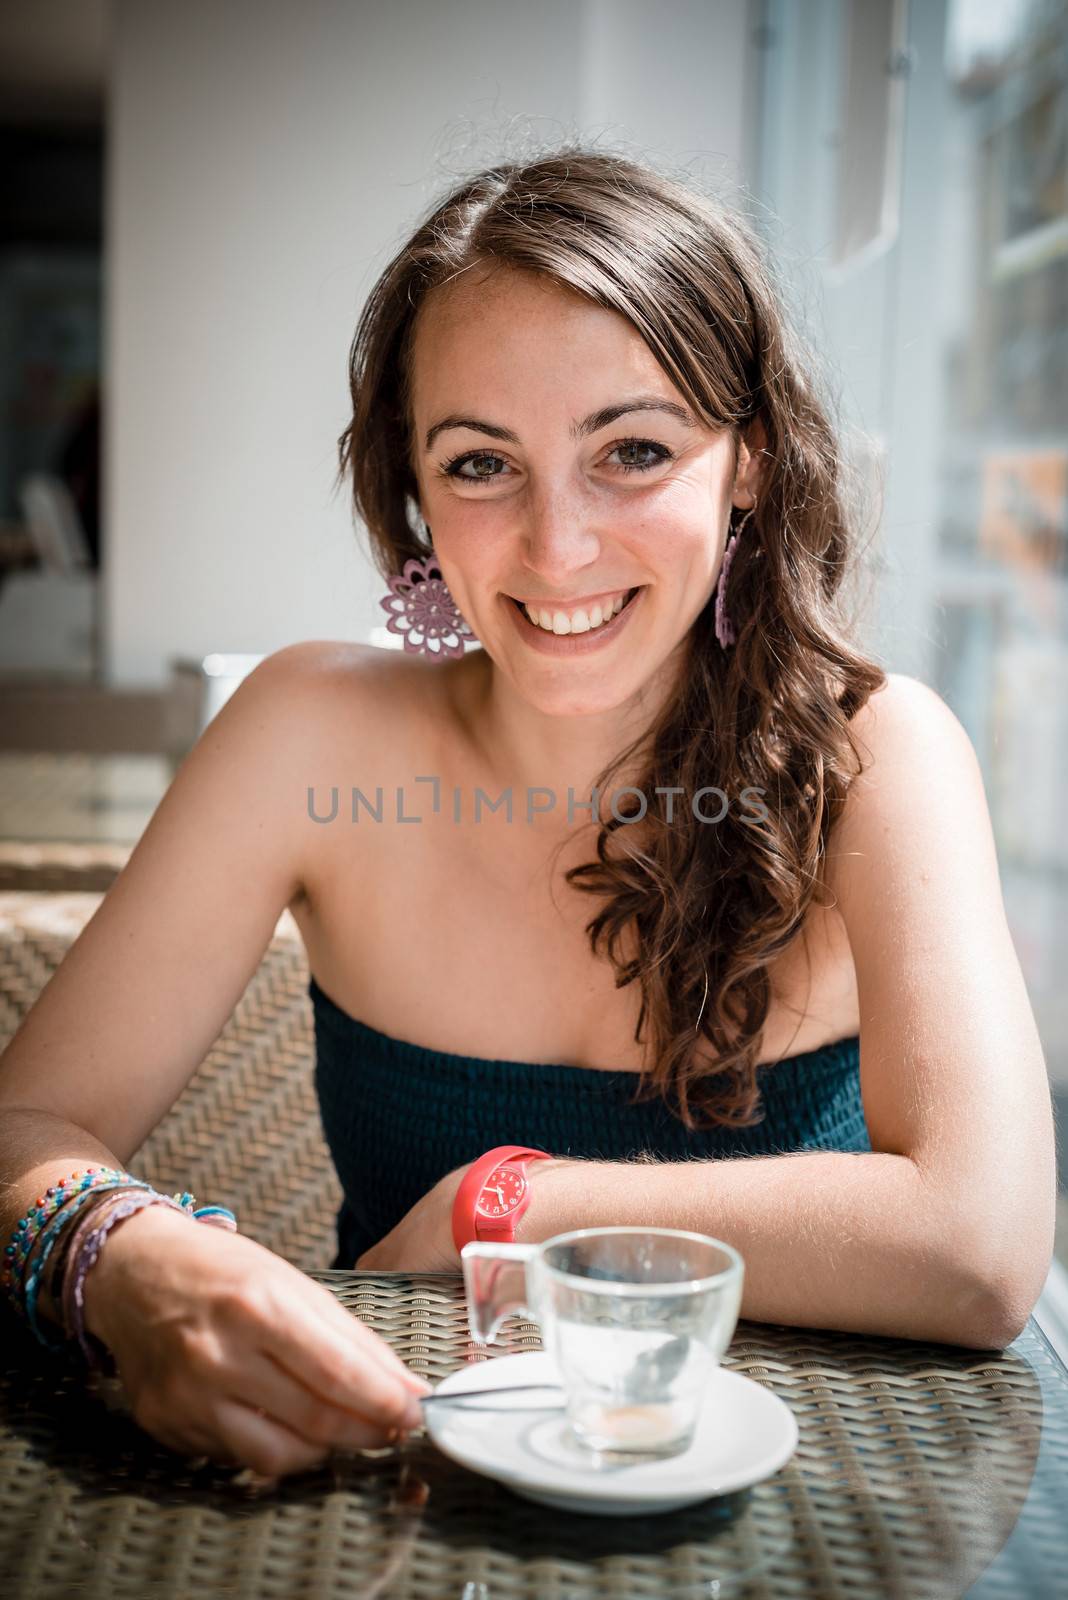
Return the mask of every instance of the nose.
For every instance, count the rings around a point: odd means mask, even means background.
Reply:
[[[567,588],[576,574],[595,566],[600,556],[602,545],[601,537],[591,526],[588,507],[583,506],[580,497],[560,494],[552,497],[544,496],[530,505],[521,543],[523,565],[548,588]]]

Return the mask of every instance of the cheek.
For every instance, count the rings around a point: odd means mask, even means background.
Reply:
[[[489,507],[474,505],[446,497],[437,504],[432,503],[427,520],[432,533],[435,550],[446,559],[451,559],[465,564],[473,559],[479,559],[503,542],[502,523],[487,514]]]
[[[718,560],[718,547],[712,520],[707,513],[702,515],[695,513],[687,515],[665,516],[643,529],[640,545],[643,560],[667,582],[676,576],[689,585],[707,577],[711,582]]]
[[[461,607],[472,602],[474,596],[484,587],[493,583],[494,574],[498,569],[497,554],[501,543],[494,540],[487,527],[478,528],[476,520],[453,513],[430,524],[433,547],[438,558],[448,587]]]

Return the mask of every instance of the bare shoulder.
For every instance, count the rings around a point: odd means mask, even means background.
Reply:
[[[264,657],[251,676],[270,677],[277,686],[289,686],[299,692],[358,682],[372,671],[375,661],[385,653],[372,646],[350,641],[318,640],[298,641],[279,648]]]
[[[307,740],[323,735],[335,742],[347,732],[368,734],[397,703],[398,694],[403,694],[411,676],[396,652],[348,641],[308,638],[266,655],[249,677],[260,679],[267,698],[288,712],[277,731],[285,739],[287,727],[307,748]]]
[[[850,724],[863,769],[852,782],[828,852],[828,879],[846,902],[857,901],[856,916],[865,905],[869,913],[875,902],[870,893],[874,875],[884,884],[927,883],[932,872],[947,882],[949,860],[966,861],[973,876],[985,885],[989,903],[1000,902],[996,850],[980,764],[970,737],[956,715],[937,692],[912,676],[888,673],[886,684],[871,696]]]
[[[262,692],[248,701],[247,716],[262,714],[286,771],[285,786],[299,789],[306,812],[311,791],[321,790],[328,798],[334,785],[346,792],[351,784],[392,787],[412,782],[412,774],[443,770],[462,724],[460,680],[465,662],[443,663],[375,646],[345,641],[309,640],[289,645],[265,658],[250,676],[263,675]],[[305,884],[320,874],[321,828],[304,829],[300,854]]]
[[[888,673],[886,683],[867,700],[850,724],[865,764],[865,774],[879,763],[885,768],[886,763],[914,752],[929,752],[932,741],[937,744],[947,740],[950,750],[960,756],[974,752],[969,736],[952,710],[935,690],[914,677],[898,673]]]
[[[435,690],[443,687],[447,674],[439,665],[421,661],[403,653],[353,641],[309,640],[289,644],[265,657],[252,676],[262,675],[272,688],[296,699],[307,715],[321,710],[335,739],[339,731],[335,717],[340,710],[345,716],[345,727],[354,726],[348,719],[355,715],[366,732],[371,721],[388,725],[399,711],[413,710],[433,697]]]

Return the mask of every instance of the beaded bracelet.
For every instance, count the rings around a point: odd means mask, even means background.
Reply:
[[[211,1205],[195,1209],[195,1198],[189,1190],[172,1197],[159,1194],[151,1185],[123,1170],[101,1167],[73,1173],[47,1189],[15,1227],[5,1254],[0,1286],[8,1291],[16,1310],[26,1319],[39,1342],[54,1350],[63,1347],[44,1336],[38,1321],[37,1298],[50,1255],[61,1238],[66,1246],[77,1242],[66,1230],[74,1223],[74,1235],[80,1234],[81,1213],[92,1212],[115,1193],[144,1195],[146,1203],[164,1203],[195,1218],[236,1230],[236,1217],[226,1207]],[[59,1250],[60,1279],[70,1263],[70,1251]],[[93,1258],[95,1262],[107,1232],[103,1229]],[[82,1284],[91,1264],[90,1260],[79,1277]]]
[[[58,1241],[47,1268],[42,1272],[40,1294],[50,1289],[52,1303],[51,1316],[46,1322],[46,1327],[53,1322],[65,1335],[66,1329],[57,1291],[63,1283],[67,1265],[77,1248],[77,1243],[95,1224],[95,1219],[123,1196],[123,1190],[107,1192],[96,1192],[92,1202],[87,1202],[73,1222]]]
[[[96,1192],[113,1188],[117,1183],[144,1186],[143,1181],[124,1170],[105,1167],[90,1167],[60,1180],[37,1199],[17,1225],[5,1250],[3,1268],[0,1272],[0,1287],[13,1295],[24,1290],[27,1264],[36,1247],[48,1233],[48,1224],[76,1197],[81,1201],[88,1190]],[[187,1192],[173,1198],[184,1207],[195,1203],[192,1194]],[[69,1212],[62,1225],[69,1221]]]
[[[92,1207],[102,1193],[111,1190],[122,1192],[133,1191],[145,1194],[198,1220],[203,1212],[205,1220],[217,1222],[231,1230],[236,1230],[236,1218],[227,1208],[216,1206],[195,1209],[195,1196],[187,1191],[173,1197],[160,1194],[145,1182],[131,1177],[123,1181],[104,1182],[94,1190],[78,1196],[70,1203],[66,1215],[60,1213],[53,1220],[42,1239],[40,1252],[27,1275],[23,1296],[26,1317],[36,1338],[47,1347],[58,1351],[63,1345],[50,1340],[42,1332],[37,1318],[36,1301],[42,1273],[52,1249],[64,1229],[87,1206]]]
[[[22,1238],[27,1242],[20,1246],[11,1275],[10,1293],[17,1310],[24,1312],[27,1287],[39,1279],[53,1244],[74,1216],[101,1194],[127,1184],[141,1182],[130,1175],[100,1168],[95,1174],[68,1188],[53,1201],[44,1221],[35,1220]]]
[[[37,1254],[30,1263],[21,1288],[22,1303],[20,1308],[39,1342],[49,1344],[38,1326],[36,1303],[42,1273],[54,1246],[63,1231],[87,1204],[103,1191],[125,1188],[150,1191],[152,1187],[145,1182],[131,1177],[118,1177],[98,1184],[74,1195],[54,1216],[39,1235]]]
[[[99,1365],[90,1346],[98,1342],[84,1327],[84,1285],[89,1265],[82,1266],[86,1242],[95,1239],[107,1219],[121,1210],[125,1217],[156,1202],[154,1194],[142,1192],[125,1193],[121,1191],[103,1197],[95,1207],[88,1208],[87,1214],[76,1223],[67,1246],[53,1272],[52,1286],[62,1331],[67,1339],[76,1339],[91,1368]]]
[[[0,1270],[0,1289],[13,1291],[18,1280],[22,1277],[26,1262],[45,1223],[76,1193],[96,1186],[111,1178],[131,1176],[127,1173],[107,1167],[90,1167],[63,1178],[45,1190],[16,1225],[4,1250],[3,1266]]]
[[[42,1294],[46,1287],[50,1290],[52,1302],[52,1318],[48,1319],[46,1326],[54,1320],[61,1334],[68,1335],[67,1323],[62,1308],[62,1295],[68,1268],[86,1234],[97,1226],[100,1217],[118,1202],[134,1193],[140,1196],[153,1192],[147,1184],[134,1190],[130,1184],[122,1184],[110,1189],[97,1189],[70,1219],[70,1225],[65,1227],[57,1240],[48,1265],[42,1268],[38,1293]]]

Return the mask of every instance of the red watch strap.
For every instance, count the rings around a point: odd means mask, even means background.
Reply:
[[[452,1213],[452,1231],[455,1247],[459,1253],[465,1244],[476,1241],[478,1236],[475,1215],[476,1204],[486,1178],[501,1162],[520,1157],[548,1157],[551,1153],[529,1147],[506,1145],[493,1148],[475,1160],[468,1169],[456,1193]]]

